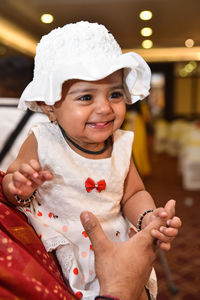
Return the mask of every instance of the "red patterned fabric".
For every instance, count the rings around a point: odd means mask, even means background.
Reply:
[[[39,299],[41,300],[46,299],[50,300],[63,299],[69,300],[76,299],[62,279],[61,274],[56,264],[51,256],[46,251],[43,245],[33,229],[27,222],[26,218],[24,215],[7,204],[3,195],[1,185],[4,174],[0,170],[0,299],[32,299],[30,300]]]

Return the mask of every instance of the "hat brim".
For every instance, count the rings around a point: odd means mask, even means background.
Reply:
[[[37,101],[42,101],[49,105],[53,105],[61,99],[62,89],[62,85],[65,81],[73,79],[92,81],[96,81],[105,78],[117,70],[123,69],[124,73],[123,82],[126,95],[126,103],[131,104],[146,97],[149,93],[151,72],[149,67],[145,61],[137,54],[132,51],[110,59],[100,59],[88,61],[82,61],[74,63],[69,63],[68,61],[65,63],[58,61],[55,67],[49,75],[44,69],[35,77],[33,79],[25,89],[19,101],[19,109],[24,110],[28,108],[34,111],[41,111],[40,107],[37,105]]]

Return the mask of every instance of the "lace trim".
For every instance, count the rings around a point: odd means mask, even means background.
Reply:
[[[69,274],[73,263],[73,259],[74,257],[72,245],[68,244],[68,245],[61,246],[56,249],[56,256],[60,265],[62,269],[63,274],[66,280],[67,279],[68,281],[69,277]]]
[[[63,238],[64,237],[59,236],[55,236],[57,237],[50,238],[44,241],[42,241],[44,245],[47,252],[50,252],[54,250],[60,246],[61,245],[65,245],[69,244],[68,240]]]

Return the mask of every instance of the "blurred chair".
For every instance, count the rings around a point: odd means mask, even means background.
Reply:
[[[167,151],[168,137],[168,135],[169,125],[167,121],[163,119],[159,119],[154,122],[154,151],[157,153],[162,153]]]
[[[189,190],[200,190],[200,127],[198,123],[193,123],[191,128],[187,135],[187,139],[186,139],[184,144],[183,144],[179,159],[180,170],[181,172],[183,185],[184,189]]]
[[[177,119],[168,123],[168,136],[167,140],[166,151],[169,155],[174,156],[178,156],[181,150],[182,146],[183,142],[184,144],[184,139],[187,139],[187,135],[189,131],[191,126],[189,122],[185,120],[181,119]]]

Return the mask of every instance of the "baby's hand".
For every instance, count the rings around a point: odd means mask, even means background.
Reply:
[[[20,196],[20,198],[25,199],[29,197],[34,191],[38,186],[42,185],[45,181],[50,180],[52,179],[52,175],[50,171],[41,170],[40,163],[36,160],[30,160],[29,163],[24,163],[20,166],[19,170],[14,172],[12,175],[12,180],[9,184],[8,188],[10,193],[14,195],[16,194]]]
[[[166,217],[166,226],[161,226],[159,230],[153,229],[152,228],[151,235],[159,241],[157,243],[161,249],[166,251],[170,250],[171,246],[171,243],[178,234],[178,231],[182,224],[180,218],[176,217],[175,214],[175,201],[173,200],[169,200],[166,204],[164,208],[157,208],[152,214],[149,219],[149,221],[156,217],[161,217],[159,218],[165,219]]]

